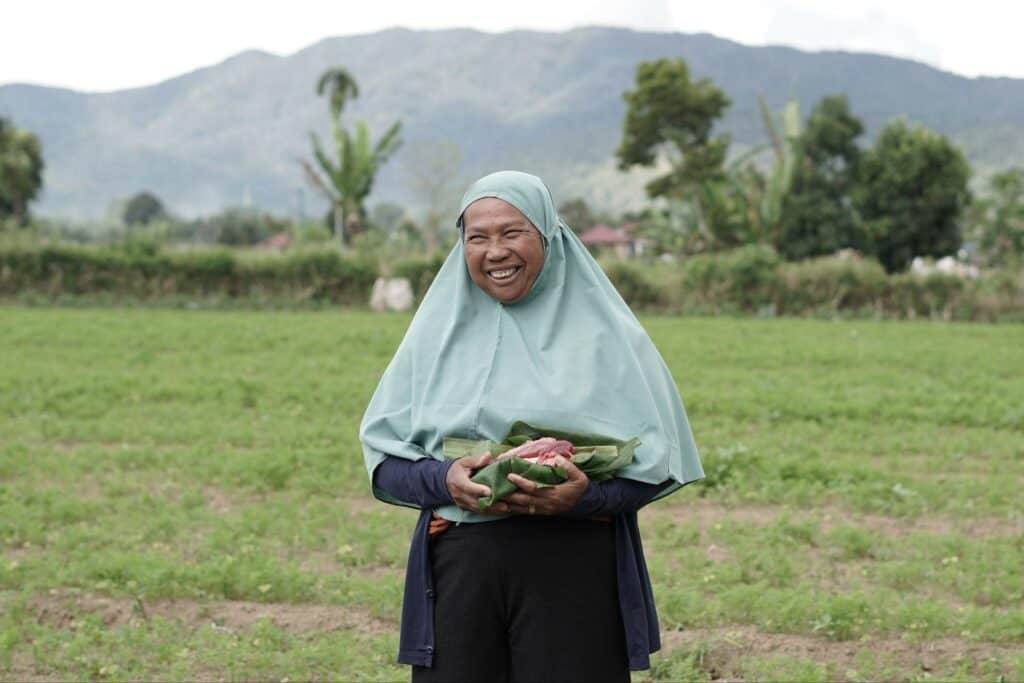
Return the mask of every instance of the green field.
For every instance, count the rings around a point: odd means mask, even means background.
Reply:
[[[405,556],[415,513],[371,499],[356,435],[361,412],[410,318],[357,312],[232,312],[0,308],[0,679],[396,680],[408,678],[408,670],[393,664]],[[686,403],[709,478],[641,511],[641,521],[665,642],[651,669],[633,680],[771,680],[1024,680],[1024,326],[645,317],[645,324],[671,367]]]

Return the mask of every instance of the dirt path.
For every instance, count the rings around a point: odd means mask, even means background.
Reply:
[[[641,511],[641,518],[662,519],[666,517],[681,523],[692,523],[704,529],[721,522],[736,522],[758,526],[768,526],[784,516],[795,522],[818,521],[823,534],[837,527],[848,526],[862,527],[884,535],[898,537],[914,534],[948,535],[961,534],[976,538],[1019,535],[1024,534],[1024,514],[1002,518],[956,518],[932,514],[915,517],[892,517],[854,512],[834,505],[809,508],[747,503],[729,504],[716,500],[697,498],[678,504],[656,504]]]
[[[751,658],[782,656],[820,664],[829,664],[843,680],[849,677],[847,673],[862,670],[866,660],[878,666],[897,670],[904,676],[926,676],[955,671],[961,662],[971,673],[982,674],[981,664],[992,661],[1008,663],[1019,650],[988,643],[974,643],[964,640],[944,638],[914,643],[895,637],[875,637],[868,640],[837,642],[815,637],[761,632],[750,626],[732,626],[716,629],[696,629],[663,633],[663,647],[666,652],[677,650],[703,652],[702,667],[716,680],[742,680],[743,661]]]
[[[294,634],[322,633],[338,630],[356,630],[370,635],[397,631],[397,624],[373,616],[363,609],[328,605],[269,603],[215,600],[201,602],[185,599],[146,601],[120,597],[97,596],[68,591],[54,591],[49,595],[36,597],[29,601],[29,609],[35,614],[37,622],[57,628],[67,628],[75,619],[87,614],[99,614],[105,625],[111,628],[156,617],[179,621],[193,629],[212,624],[215,628],[233,631],[246,630],[261,619],[268,619],[279,628]]]

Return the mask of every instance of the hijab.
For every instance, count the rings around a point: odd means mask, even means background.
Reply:
[[[424,297],[400,345],[384,373],[361,421],[360,438],[371,483],[374,469],[388,456],[414,460],[425,458],[443,459],[443,439],[448,436],[501,441],[514,421],[522,420],[536,427],[597,434],[620,440],[639,437],[633,463],[619,472],[617,476],[653,484],[669,482],[658,498],[704,476],[687,416],[670,371],[644,329],[584,245],[558,215],[548,188],[537,176],[515,171],[502,171],[480,178],[463,195],[456,224],[460,236]],[[518,209],[542,235],[545,261],[530,291],[516,303],[504,304],[490,297],[472,281],[466,265],[462,241],[462,215],[470,204],[486,196],[501,199]],[[437,512],[452,521],[483,521],[499,518],[447,506]],[[389,502],[408,505],[375,488],[374,496]]]

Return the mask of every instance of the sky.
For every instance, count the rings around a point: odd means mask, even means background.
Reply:
[[[729,0],[606,0],[586,2],[574,0],[518,0],[514,3],[490,3],[477,0],[382,0],[328,3],[303,0],[276,2],[221,0],[130,1],[116,0],[9,0],[0,27],[0,84],[19,82],[71,88],[86,91],[109,91],[148,85],[223,60],[246,49],[258,49],[282,55],[291,54],[323,38],[371,32],[395,26],[421,29],[467,27],[494,32],[514,29],[563,30],[578,26],[621,26],[644,30],[691,33],[706,32],[749,45],[787,45],[807,50],[836,49],[871,52],[910,58],[963,75],[1024,77],[1024,53],[1019,40],[1024,21],[1024,3],[1017,0],[979,0],[951,3],[928,0]]]

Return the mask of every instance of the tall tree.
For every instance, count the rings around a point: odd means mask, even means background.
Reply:
[[[857,209],[865,222],[876,257],[889,272],[905,269],[915,256],[943,256],[956,253],[961,245],[961,215],[971,199],[967,186],[969,167],[961,151],[945,137],[919,125],[912,126],[901,120],[894,120],[882,130],[872,148],[866,151],[861,158],[855,197]]]
[[[19,224],[26,222],[29,214],[28,207],[31,201],[36,198],[42,187],[44,166],[39,139],[28,131],[17,128],[7,120],[0,116],[0,219],[9,217]]]
[[[862,122],[851,113],[847,97],[840,95],[824,97],[813,109],[797,142],[798,161],[789,187],[781,203],[780,229],[775,246],[782,255],[792,260],[833,253],[842,248],[870,249],[851,201],[861,154],[856,141],[864,129]]]
[[[401,143],[399,136],[401,122],[395,122],[376,142],[372,141],[367,124],[361,120],[355,122],[353,133],[346,130],[341,124],[342,111],[346,102],[358,94],[357,85],[349,73],[340,67],[325,72],[318,81],[317,94],[328,93],[328,103],[331,119],[334,157],[326,152],[315,132],[310,133],[315,164],[305,160],[300,161],[308,182],[331,203],[334,216],[333,227],[336,236],[342,246],[361,231],[366,218],[365,200],[371,190],[379,168],[391,156]]]
[[[637,65],[636,89],[624,93],[627,107],[622,140],[616,152],[620,169],[625,170],[635,165],[650,166],[657,162],[659,155],[667,156],[671,170],[646,185],[648,196],[687,200],[694,205],[700,225],[706,230],[707,226],[702,211],[701,184],[722,179],[722,167],[729,144],[728,136],[711,137],[713,125],[730,103],[729,97],[707,78],[692,82],[686,63],[682,60],[662,59]]]

